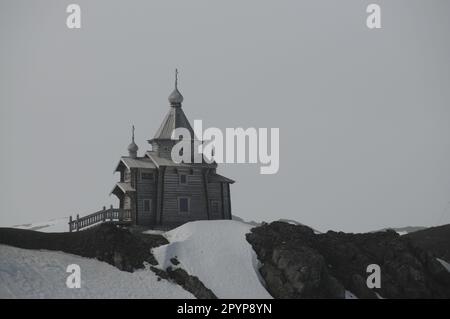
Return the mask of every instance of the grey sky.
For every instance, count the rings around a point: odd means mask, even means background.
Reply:
[[[271,176],[259,174],[259,165],[222,164],[219,171],[238,182],[232,186],[233,212],[243,218],[268,221],[283,218],[294,219],[322,230],[366,231],[388,226],[427,225],[450,223],[450,211],[442,214],[450,200],[450,4],[449,0],[433,1],[162,1],[34,1],[0,0],[0,159],[0,225],[8,225],[76,214],[87,214],[116,201],[108,194],[117,178],[112,172],[120,156],[126,154],[132,122],[136,127],[136,141],[142,151],[148,149],[146,140],[153,136],[168,109],[167,97],[173,88],[173,69],[180,68],[179,87],[185,98],[183,106],[189,120],[203,119],[204,125],[219,127],[280,127],[280,173]],[[382,30],[369,30],[365,25],[366,5],[377,2],[382,8]],[[65,7],[71,3],[79,3],[82,9],[82,30],[67,30]]]

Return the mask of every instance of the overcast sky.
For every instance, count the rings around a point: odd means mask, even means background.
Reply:
[[[117,200],[107,195],[119,177],[112,172],[130,141],[130,125],[135,125],[140,154],[149,147],[146,141],[154,135],[168,109],[167,97],[173,88],[173,73],[176,66],[180,71],[179,87],[185,98],[183,108],[190,121],[201,118],[206,126],[225,127],[280,127],[280,169],[277,175],[259,175],[259,165],[228,164],[219,166],[219,172],[238,181],[231,187],[233,213],[247,220],[293,219],[321,230],[366,231],[389,226],[422,225],[428,226],[450,222],[450,21],[450,1],[360,1],[260,1],[98,1],[47,1],[0,0],[0,225],[9,225],[93,212]],[[369,30],[366,26],[366,6],[373,2],[381,4],[383,29]],[[70,31],[66,26],[66,6],[78,2],[82,11],[82,29]]]

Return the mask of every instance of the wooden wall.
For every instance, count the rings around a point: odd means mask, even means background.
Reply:
[[[182,223],[187,221],[208,219],[206,203],[206,197],[204,189],[204,185],[202,171],[199,169],[184,169],[169,167],[166,170],[164,180],[164,205],[162,215],[162,223],[176,223]],[[189,213],[180,213],[178,206],[178,197],[188,197],[190,200],[190,209]],[[186,174],[188,181],[186,185],[180,184],[179,181],[179,174]]]
[[[208,205],[206,195],[203,168],[190,168],[168,167],[164,171],[163,186],[163,211],[157,216],[158,210],[156,206],[161,204],[157,192],[157,183],[161,176],[157,169],[140,169],[124,170],[124,177],[125,181],[130,183],[136,190],[135,196],[125,196],[124,201],[124,208],[132,210],[138,225],[149,226],[177,226],[189,221],[213,219],[231,219],[229,187],[228,183],[218,182],[209,182],[207,186],[208,190],[209,204],[209,216],[208,213]],[[183,213],[179,212],[178,201],[179,197],[189,197],[190,209],[189,213]],[[141,172],[153,173],[153,180],[141,179]],[[151,199],[150,212],[144,212],[144,200]],[[187,174],[187,185],[180,184],[180,174]],[[215,200],[218,205],[218,209],[215,213],[212,203]]]
[[[137,196],[136,200],[137,216],[137,224],[148,226],[156,223],[156,170],[148,169],[140,169],[136,171],[136,177],[135,181],[136,185],[135,187]],[[141,179],[141,172],[148,173],[153,173],[153,180]],[[148,200],[147,199],[151,200],[150,212],[144,212],[144,200]]]

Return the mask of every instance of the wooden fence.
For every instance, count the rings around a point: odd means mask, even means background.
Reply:
[[[131,222],[131,210],[127,209],[113,208],[112,205],[107,210],[105,206],[99,211],[86,216],[80,217],[77,213],[76,219],[72,219],[72,216],[70,216],[69,221],[69,232],[78,231],[82,229],[98,223],[109,221],[121,221],[119,222],[127,221]]]

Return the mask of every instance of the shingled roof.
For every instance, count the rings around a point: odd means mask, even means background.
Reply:
[[[153,139],[148,142],[150,142],[153,140],[171,140],[172,132],[177,128],[186,128],[190,132],[192,140],[195,138],[193,130],[186,116],[181,107],[181,105],[177,106],[171,105],[169,110],[164,119],[160,127],[157,131]]]
[[[122,157],[121,158],[118,164],[116,165],[115,172],[119,171],[122,165],[123,165],[129,169],[132,168],[138,168],[153,169],[156,167],[154,163],[149,159],[147,157],[137,158],[124,157],[126,156]]]
[[[188,130],[191,135],[191,139],[195,139],[194,132],[185,114],[182,109],[181,105],[184,98],[178,89],[177,82],[178,84],[178,72],[176,69],[175,76],[175,86],[173,91],[168,97],[170,108],[163,121],[160,127],[157,131],[153,139],[148,141],[151,142],[154,140],[170,140],[172,137],[172,133],[175,129],[180,128],[184,128]]]

